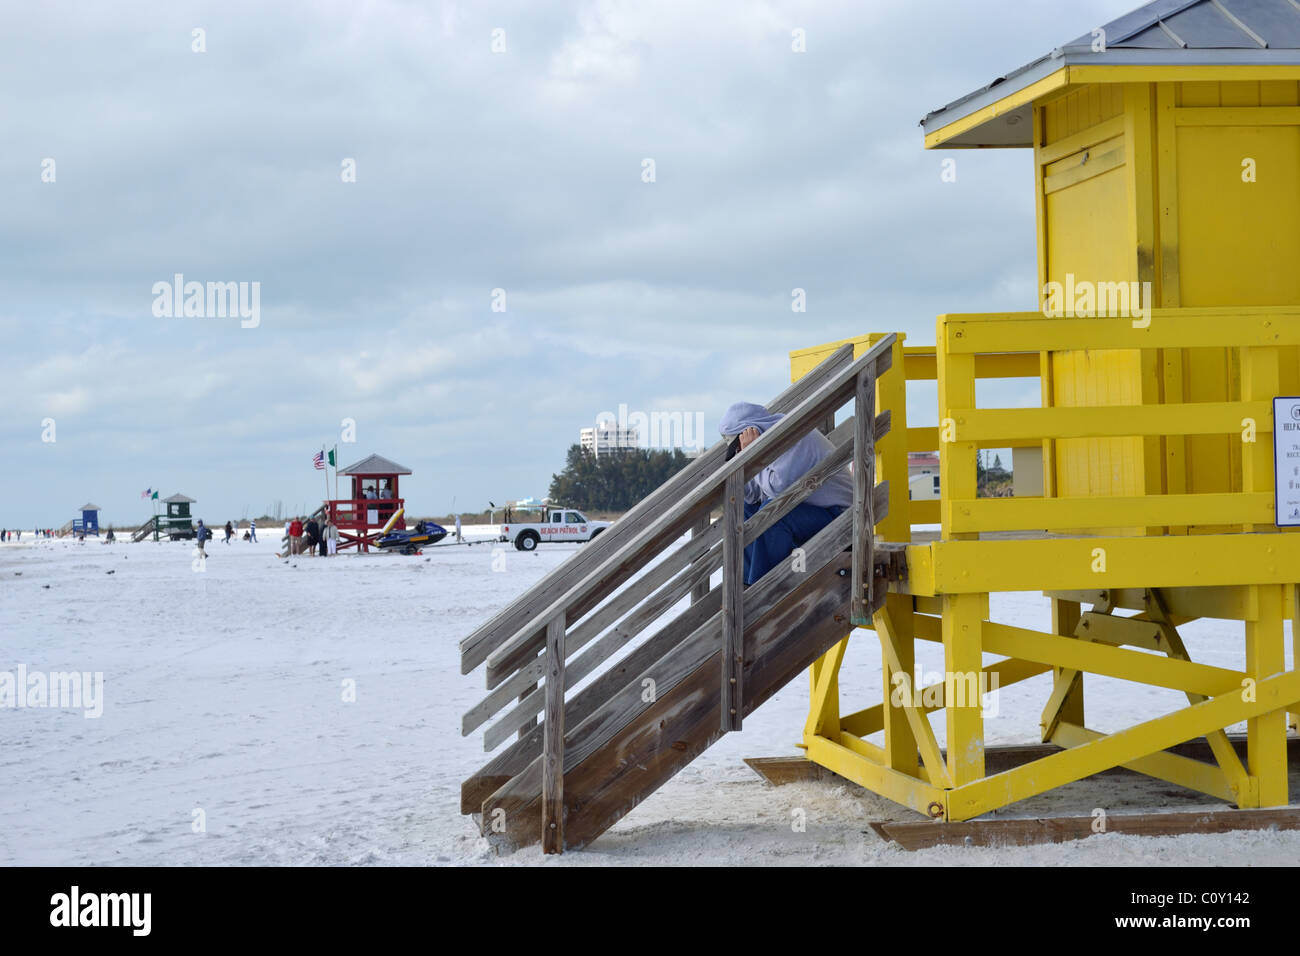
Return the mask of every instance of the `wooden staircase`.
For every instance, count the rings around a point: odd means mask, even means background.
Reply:
[[[728,463],[721,441],[461,643],[463,674],[485,665],[488,695],[463,716],[462,733],[468,735],[497,717],[484,733],[485,750],[504,749],[462,785],[462,812],[473,816],[494,846],[507,851],[540,842],[547,853],[586,846],[728,731],[741,729],[745,717],[812,664],[883,602],[887,580],[900,574],[897,551],[875,543],[873,527],[885,514],[888,488],[875,482],[874,445],[889,428],[888,415],[875,415],[875,380],[889,369],[894,337],[889,335],[855,362],[848,345],[767,405],[786,417]],[[743,548],[852,461],[855,503],[753,586],[742,586]],[[836,450],[799,482],[748,519],[743,518],[743,484],[815,428],[827,432]],[[833,428],[835,412],[850,403],[854,417]],[[710,577],[721,568],[721,583],[710,588]]]

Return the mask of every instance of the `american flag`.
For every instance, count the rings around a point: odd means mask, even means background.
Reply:
[[[152,488],[147,489],[141,493],[141,498],[148,498],[152,492]]]
[[[322,450],[313,457],[313,465],[316,470],[324,470],[326,466],[325,463],[324,451]]]

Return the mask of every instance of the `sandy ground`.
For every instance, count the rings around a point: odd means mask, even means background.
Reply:
[[[808,705],[806,682],[798,679],[747,720],[745,732],[727,737],[584,852],[544,859],[536,848],[497,858],[458,809],[459,782],[487,761],[479,737],[460,737],[460,715],[483,695],[482,674],[459,675],[458,640],[581,546],[548,544],[527,555],[489,543],[429,548],[420,556],[377,555],[282,561],[274,556],[280,539],[209,544],[210,560],[198,566],[190,543],[116,543],[29,540],[0,546],[0,672],[102,671],[105,699],[102,717],[88,720],[78,709],[0,708],[0,864],[463,864],[576,866],[609,864],[864,865],[1114,864],[1125,865],[1293,865],[1300,857],[1300,832],[1141,838],[1108,834],[1077,843],[1005,849],[947,848],[909,854],[878,839],[869,821],[918,817],[851,784],[811,783],[775,788],[761,781],[740,761],[747,756],[791,755]],[[1211,800],[1136,775],[1081,782],[1006,809],[1004,817],[1153,807],[1215,806]],[[1178,707],[1179,694],[1089,679],[1089,724],[1106,731]],[[999,691],[986,723],[988,744],[1034,742],[1047,682],[1043,676]],[[1240,624],[1200,622],[1184,630],[1193,658],[1224,666],[1243,666]],[[844,700],[879,700],[879,653],[870,634],[851,645],[841,677]],[[1035,595],[996,595],[993,619],[1029,626],[1046,626],[1046,604]],[[920,646],[922,667],[939,670],[937,647]],[[808,821],[805,832],[794,832],[796,810]]]

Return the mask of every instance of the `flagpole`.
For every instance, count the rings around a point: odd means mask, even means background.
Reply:
[[[322,464],[326,467],[322,468],[325,488],[325,500],[328,501],[329,497],[328,464],[325,454],[324,446],[322,446]]]

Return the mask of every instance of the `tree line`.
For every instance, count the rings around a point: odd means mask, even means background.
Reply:
[[[681,450],[627,449],[602,453],[599,458],[576,443],[568,449],[564,470],[552,476],[549,492],[550,500],[578,509],[593,511],[627,511],[687,465],[690,460]]]

